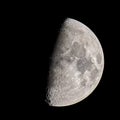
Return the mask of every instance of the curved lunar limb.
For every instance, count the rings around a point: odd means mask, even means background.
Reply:
[[[48,79],[49,83],[47,87],[48,88],[46,100],[49,105],[52,106],[59,106],[57,107],[71,105],[79,102],[83,100],[93,92],[99,83],[102,76],[104,65],[104,57],[102,48],[100,43],[98,39],[95,35],[87,26],[80,22],[76,20],[69,18],[67,19],[66,19],[61,28],[60,31],[52,57],[52,60],[50,68],[49,77]]]

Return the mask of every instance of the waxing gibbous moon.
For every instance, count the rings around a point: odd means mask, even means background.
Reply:
[[[49,73],[47,90],[46,101],[50,106],[58,106],[56,107],[67,106],[72,105],[79,102],[83,100],[91,94],[95,89],[99,83],[102,76],[103,71],[104,67],[104,57],[102,48],[100,43],[97,37],[96,36],[87,26],[80,22],[76,20],[69,18],[67,18],[62,25],[60,31],[54,50],[52,56]]]

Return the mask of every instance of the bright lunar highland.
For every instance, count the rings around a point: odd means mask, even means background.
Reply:
[[[102,76],[104,67],[104,57],[102,48],[100,43],[97,37],[96,36],[87,26],[80,22],[76,20],[69,18],[67,18],[62,25],[59,34],[52,56],[49,72],[46,100],[49,105],[52,106],[58,106],[56,107],[67,106],[72,105],[79,102],[83,100],[91,94],[95,89],[98,85]]]

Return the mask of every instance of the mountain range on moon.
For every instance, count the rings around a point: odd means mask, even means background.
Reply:
[[[102,48],[100,43],[98,39],[95,35],[87,26],[80,22],[76,20],[69,18],[67,18],[62,25],[60,31],[54,50],[52,56],[52,60],[50,66],[48,81],[47,91],[46,98],[46,102],[51,106],[58,106],[56,107],[67,106],[72,105],[79,102],[83,100],[93,92],[97,86],[101,79],[104,67],[104,57]]]

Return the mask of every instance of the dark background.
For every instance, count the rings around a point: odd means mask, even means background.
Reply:
[[[8,81],[7,84],[13,86],[9,89],[12,90],[12,95],[10,91],[9,101],[13,102],[12,107],[10,102],[8,102],[8,106],[10,104],[8,111],[13,110],[17,116],[36,117],[39,119],[46,119],[47,117],[51,119],[69,119],[73,116],[73,119],[94,118],[98,119],[110,116],[113,117],[118,117],[119,99],[119,69],[118,65],[119,61],[119,14],[118,10],[117,3],[111,3],[107,4],[103,2],[104,3],[88,3],[86,0],[86,3],[79,3],[74,5],[73,3],[66,4],[64,3],[60,4],[59,2],[54,5],[48,5],[39,3],[38,7],[35,5],[30,6],[26,4],[21,7],[16,5],[7,10],[2,10],[7,14],[4,14],[3,21],[4,29],[1,31],[5,31],[4,40],[5,52],[7,70],[10,71],[8,76],[11,81]],[[45,97],[45,93],[49,68],[50,60],[60,27],[64,20],[69,17],[75,19],[82,22],[86,25],[95,33],[99,40],[102,46],[104,54],[105,60],[105,64],[102,78],[98,86],[92,94],[81,102],[71,106],[67,107],[60,108],[54,107],[50,107],[44,102]]]

